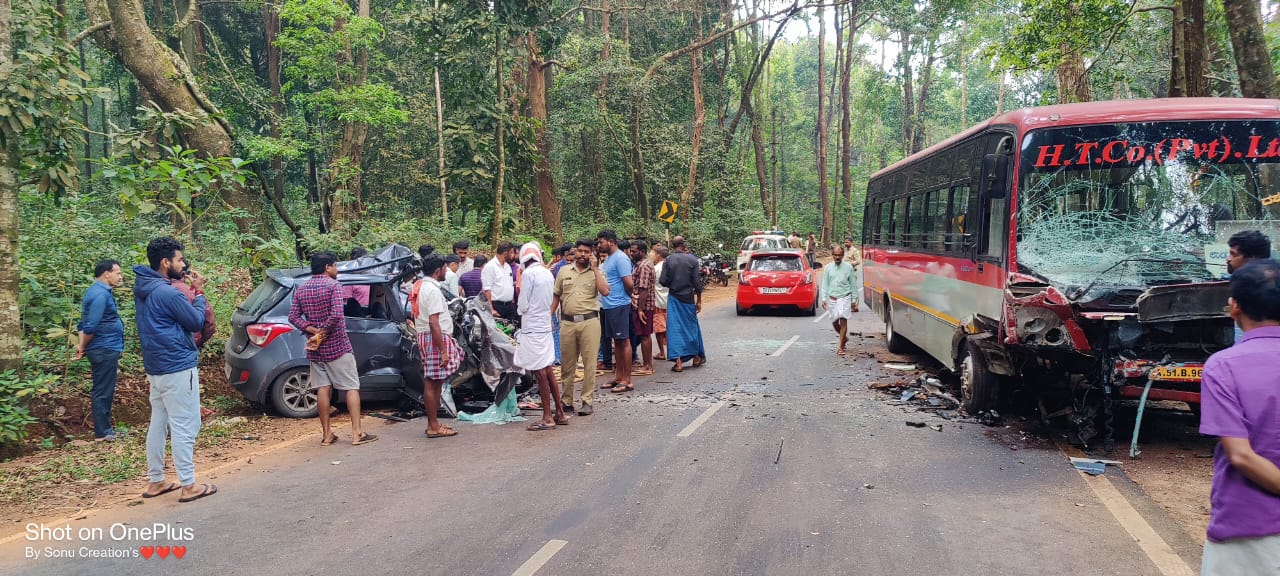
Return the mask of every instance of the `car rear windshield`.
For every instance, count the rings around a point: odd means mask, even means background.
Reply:
[[[783,255],[754,257],[750,266],[750,270],[762,272],[781,272],[800,271],[803,269],[802,264],[798,256]]]
[[[259,287],[254,290],[244,302],[237,307],[238,311],[255,318],[259,317],[272,308],[278,303],[289,293],[289,289],[271,278],[267,278]]]

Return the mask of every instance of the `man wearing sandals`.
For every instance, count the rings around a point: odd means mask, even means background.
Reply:
[[[597,246],[606,256],[600,267],[604,274],[611,290],[600,298],[602,326],[602,342],[607,340],[612,344],[614,373],[612,381],[601,387],[616,393],[628,392],[634,389],[631,383],[633,359],[631,345],[631,295],[634,289],[632,260],[619,248],[619,240],[615,230],[603,229],[596,237]]]
[[[562,268],[555,280],[552,314],[560,314],[560,330],[562,403],[572,410],[576,369],[580,361],[583,368],[582,386],[578,416],[592,415],[596,374],[594,365],[601,337],[599,296],[608,294],[610,289],[604,274],[597,265],[594,244],[590,239],[584,238],[577,241],[572,251],[573,265]]]
[[[654,331],[654,319],[656,312],[655,288],[658,283],[654,265],[648,256],[648,245],[642,240],[632,241],[629,251],[633,264],[633,271],[632,316],[633,324],[632,329],[635,339],[633,343],[633,364],[642,364],[631,373],[634,375],[650,375],[654,374],[653,361],[652,338]],[[635,343],[640,345],[639,358],[642,362],[635,361]]]
[[[424,277],[418,295],[417,314],[413,321],[419,347],[425,381],[424,390],[424,404],[427,408],[428,427],[425,432],[428,438],[449,437],[458,434],[451,428],[439,423],[437,415],[440,404],[444,380],[456,373],[465,353],[453,338],[453,323],[440,282],[446,278],[445,260],[438,257],[428,257],[422,264]]]
[[[702,307],[702,285],[699,259],[690,252],[683,237],[677,236],[671,239],[672,252],[666,261],[659,279],[659,284],[669,289],[667,304],[667,359],[674,362],[673,372],[682,372],[689,361],[694,368],[706,364],[706,352],[698,317]]]
[[[377,436],[362,432],[358,373],[353,351],[346,329],[341,285],[337,280],[338,270],[334,253],[320,252],[312,255],[310,261],[312,276],[296,290],[290,306],[289,322],[308,337],[305,354],[310,362],[309,384],[311,389],[316,391],[318,402],[318,414],[322,429],[322,445],[331,445],[339,438],[330,429],[330,389],[346,391],[346,405],[351,418],[352,445],[359,445],[377,440]]]
[[[142,497],[151,498],[180,489],[180,502],[189,502],[217,493],[217,487],[211,484],[195,484],[194,445],[201,426],[198,350],[191,333],[200,331],[204,323],[207,303],[202,291],[206,279],[197,272],[191,271],[189,282],[196,296],[191,301],[172,285],[173,281],[182,279],[186,264],[181,243],[170,237],[152,239],[146,248],[149,266],[135,265],[135,316],[144,364],[150,389],[151,420],[146,440],[149,485]],[[172,456],[180,484],[168,483],[165,478],[165,454],[167,440],[172,449]]]
[[[846,355],[848,321],[852,319],[853,312],[857,307],[854,289],[855,279],[854,269],[845,259],[845,248],[837,244],[832,251],[833,261],[823,267],[819,298],[823,308],[832,319],[832,326],[838,336],[838,355]]]
[[[542,404],[542,419],[528,426],[528,431],[544,431],[568,423],[555,373],[555,358],[552,315],[554,280],[550,271],[542,263],[543,257],[541,247],[537,242],[529,242],[522,246],[519,255],[519,262],[524,267],[522,277],[522,291],[518,305],[522,324],[516,335],[517,344],[514,357],[514,365],[535,375]]]

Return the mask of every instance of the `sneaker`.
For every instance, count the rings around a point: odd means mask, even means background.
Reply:
[[[588,416],[593,413],[593,409],[591,405],[587,403],[583,403],[579,408],[577,414],[580,416]]]

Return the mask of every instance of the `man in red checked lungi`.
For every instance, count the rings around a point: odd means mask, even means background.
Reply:
[[[453,323],[441,286],[445,276],[445,261],[441,258],[431,254],[422,263],[424,277],[418,293],[414,316],[414,324],[422,360],[424,376],[424,400],[428,421],[426,432],[428,438],[448,437],[458,435],[455,430],[439,423],[437,414],[440,406],[443,382],[457,370],[464,357],[464,352],[452,337]]]

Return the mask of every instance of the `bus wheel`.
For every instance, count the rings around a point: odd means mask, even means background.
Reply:
[[[893,326],[893,320],[890,306],[886,300],[885,309],[885,329],[887,348],[890,353],[898,354],[902,354],[910,352],[912,348],[911,343],[895,330]]]
[[[971,415],[976,415],[984,411],[995,409],[997,405],[1000,385],[999,376],[989,371],[983,354],[976,344],[969,342],[965,342],[965,352],[960,364],[960,376],[963,408]]]

